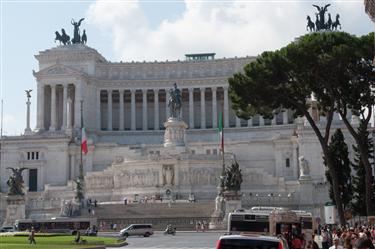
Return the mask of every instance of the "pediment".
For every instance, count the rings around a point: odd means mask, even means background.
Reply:
[[[86,73],[62,64],[56,64],[49,67],[43,69],[37,72],[34,71],[33,73],[36,78],[45,77],[67,76],[78,76],[87,77],[87,75]]]

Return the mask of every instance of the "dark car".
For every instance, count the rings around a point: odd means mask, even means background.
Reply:
[[[218,241],[216,249],[288,249],[287,244],[284,239],[276,237],[267,236],[251,235],[241,234],[243,235],[229,235],[221,236]]]

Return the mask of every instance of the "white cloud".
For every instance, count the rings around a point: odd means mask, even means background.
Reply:
[[[311,2],[281,2],[240,1],[234,0],[230,2],[214,2],[185,0],[185,12],[178,18],[171,21],[166,18],[158,25],[152,25],[157,28],[150,28],[149,22],[138,1],[126,2],[108,2],[100,0],[91,5],[87,13],[88,21],[104,30],[110,29],[112,33],[115,52],[122,61],[134,61],[170,60],[183,59],[185,53],[216,52],[218,57],[228,57],[252,55],[256,55],[266,50],[274,50],[287,44],[295,38],[306,33],[306,14],[313,16],[316,11]],[[372,26],[364,11],[362,1],[354,3],[341,2],[333,3],[329,10],[334,17],[339,12],[342,18],[341,22],[346,31],[353,33],[369,32]]]

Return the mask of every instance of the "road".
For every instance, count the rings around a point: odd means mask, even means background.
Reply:
[[[196,249],[215,249],[218,239],[225,231],[221,231],[197,232],[177,232],[175,236],[171,235],[163,235],[163,233],[156,231],[155,234],[147,238],[141,237],[129,237],[127,240],[130,245],[121,248],[132,249],[130,248],[145,249],[158,249],[162,248],[185,249],[191,248]]]

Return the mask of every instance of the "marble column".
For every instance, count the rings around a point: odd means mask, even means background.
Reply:
[[[108,96],[107,115],[108,113],[107,118],[108,116],[107,125],[107,129],[108,131],[112,131],[113,126],[112,125],[112,90],[107,90]]]
[[[45,92],[45,88],[44,84],[38,82],[37,89],[37,122],[36,129],[39,130],[43,130],[45,129],[44,124],[44,104]]]
[[[135,96],[135,92],[136,90],[134,89],[129,90],[131,91],[131,130],[136,130],[136,113]]]
[[[252,127],[253,125],[252,121],[253,123],[252,118],[250,118],[249,120],[248,118],[247,124],[248,122],[248,127]]]
[[[236,116],[235,118],[236,126],[237,127],[241,127],[241,122],[240,118]]]
[[[56,85],[51,85],[51,120],[49,130],[51,131],[55,131],[56,129],[56,96]]]
[[[119,91],[119,130],[122,131],[124,130],[124,91],[125,90],[121,89]]]
[[[97,89],[96,102],[96,126],[98,131],[102,130],[101,129],[101,89]]]
[[[189,127],[190,129],[194,129],[194,88],[190,88],[188,89],[189,93]]]
[[[271,121],[271,125],[276,125],[277,124],[276,120],[277,118],[277,114],[274,114],[274,115]]]
[[[70,131],[72,127],[72,99],[70,98],[68,98],[67,103],[67,117],[66,130],[69,130]]]
[[[205,108],[206,110],[205,101],[205,88],[200,88],[200,92],[201,108],[201,129],[205,129],[206,127],[206,112]]]
[[[168,89],[164,90],[166,91],[166,106],[165,104],[166,112],[166,121],[167,121],[170,115],[169,110],[168,104],[169,98],[169,91]]]
[[[285,110],[283,113],[283,124],[285,125],[289,123],[288,120],[288,110]]]
[[[228,92],[228,87],[226,86],[223,87],[224,91],[224,127],[229,127],[229,109]]]
[[[143,99],[142,110],[143,115],[142,122],[142,128],[143,130],[147,130],[148,129],[147,114],[147,89],[142,89],[142,101]]]
[[[62,88],[63,92],[63,112],[62,121],[62,125],[61,129],[64,130],[66,129],[67,119],[67,106],[68,90],[68,84],[63,84]]]
[[[212,87],[212,126],[213,128],[217,128],[217,89],[216,87]]]
[[[264,126],[265,124],[263,116],[259,115],[259,126]]]
[[[31,135],[32,133],[30,126],[30,106],[31,104],[29,96],[26,103],[27,106],[26,121],[25,135]]]
[[[82,97],[81,92],[82,92],[81,88],[81,84],[75,84],[75,95],[74,112],[74,128],[76,129],[80,129],[81,127],[81,103]]]
[[[154,89],[154,130],[159,130],[160,126],[159,125],[159,97],[158,92],[159,94],[159,89]]]

